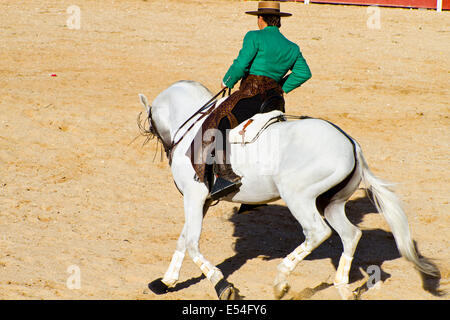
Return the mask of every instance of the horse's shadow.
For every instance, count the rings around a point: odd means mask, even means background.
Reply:
[[[304,236],[300,225],[286,206],[272,205],[259,207],[245,213],[238,214],[237,209],[229,219],[234,225],[234,231],[233,236],[237,238],[234,245],[235,255],[226,259],[217,266],[226,278],[238,270],[250,259],[263,256],[265,261],[285,257],[304,241]],[[380,229],[363,230],[361,239],[356,250],[350,274],[350,283],[365,278],[360,269],[366,270],[371,265],[378,266],[380,271],[380,280],[385,281],[391,275],[381,269],[382,262],[399,258],[400,256],[392,234]],[[330,259],[336,270],[343,249],[341,241],[337,233],[333,232],[332,236],[312,252],[305,260]],[[353,224],[358,225],[367,214],[378,214],[369,198],[364,197],[348,201],[346,207],[347,217]],[[202,275],[179,283],[169,291],[177,291],[195,284],[205,277]]]
[[[235,227],[233,236],[238,237],[234,246],[236,253],[233,257],[228,258],[218,265],[226,278],[237,270],[249,260],[261,256],[266,260],[284,258],[305,240],[301,226],[293,216],[287,207],[278,205],[271,205],[258,208],[249,213],[235,214],[230,218]],[[350,282],[361,280],[364,276],[359,269],[367,270],[368,266],[375,265],[380,268],[380,280],[385,281],[391,275],[381,269],[382,262],[399,258],[400,256],[392,234],[381,229],[364,230],[360,241],[356,250],[350,274]],[[337,233],[333,232],[332,236],[312,252],[305,260],[330,259],[336,270],[343,250],[342,242]],[[378,214],[368,197],[349,201],[346,206],[347,217],[353,224],[358,225],[366,214]]]

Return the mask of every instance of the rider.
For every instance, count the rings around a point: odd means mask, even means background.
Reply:
[[[283,94],[287,93],[300,86],[311,77],[311,72],[298,46],[284,37],[279,31],[281,17],[287,17],[293,14],[280,12],[280,4],[276,1],[260,1],[258,5],[258,10],[246,12],[246,14],[258,16],[257,21],[259,30],[248,32],[244,37],[242,49],[222,80],[222,88],[232,88],[241,79],[240,87],[209,116],[204,123],[202,132],[211,127],[219,128],[225,140],[227,129],[231,129],[259,112],[262,104],[267,98],[274,96],[280,96],[284,104]],[[218,177],[211,191],[211,198],[216,199],[235,190],[240,184],[240,177],[233,172],[225,154],[226,144],[216,146],[215,170]],[[289,70],[293,71],[288,76],[284,77]],[[224,159],[217,159],[221,155]],[[218,152],[223,147],[222,152]]]

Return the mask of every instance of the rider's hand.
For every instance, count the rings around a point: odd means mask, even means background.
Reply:
[[[222,80],[221,85],[221,89],[225,88],[226,86],[223,82]]]

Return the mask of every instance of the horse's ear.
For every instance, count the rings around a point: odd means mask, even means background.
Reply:
[[[138,94],[141,102],[145,108],[147,112],[148,115],[150,111],[150,105],[149,107],[148,101],[145,95],[143,94]]]

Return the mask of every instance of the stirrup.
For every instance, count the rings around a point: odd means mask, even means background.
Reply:
[[[234,182],[218,177],[215,182],[211,190],[210,195],[211,199],[213,200],[217,200],[234,191],[238,189],[242,184],[240,180]]]

